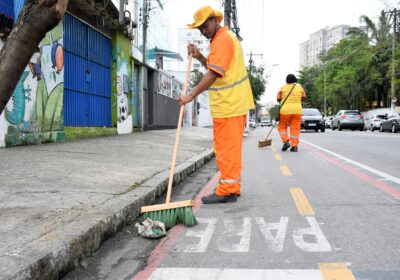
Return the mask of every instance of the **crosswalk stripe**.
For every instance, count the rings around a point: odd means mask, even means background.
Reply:
[[[347,265],[343,263],[318,263],[319,267],[324,280],[354,280],[356,279],[350,269],[348,269]]]
[[[292,176],[292,174],[287,165],[281,165],[280,168],[282,175],[287,176]]]
[[[303,216],[314,216],[315,214],[314,210],[306,196],[301,188],[290,188],[290,191],[299,213]]]
[[[196,280],[209,280],[213,279],[224,280],[244,280],[242,279],[251,280],[269,279],[278,280],[323,280],[320,270],[314,269],[237,269],[215,268],[158,268],[148,280],[189,280],[187,279]]]

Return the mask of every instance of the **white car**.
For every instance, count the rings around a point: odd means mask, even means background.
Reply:
[[[267,126],[271,126],[271,122],[269,118],[262,118],[261,121],[261,125],[262,127]]]
[[[249,127],[256,128],[257,126],[257,124],[254,119],[250,119],[249,122]]]

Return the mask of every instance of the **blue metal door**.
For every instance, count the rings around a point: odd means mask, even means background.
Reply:
[[[65,64],[64,71],[64,122],[66,126],[88,126],[93,127],[111,126],[111,40],[99,32],[70,14],[66,14],[63,19],[64,37]]]

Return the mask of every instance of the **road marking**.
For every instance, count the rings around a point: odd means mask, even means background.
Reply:
[[[324,280],[354,280],[356,279],[353,274],[348,268],[346,264],[342,263],[318,263],[319,267]]]
[[[287,176],[292,176],[292,174],[289,169],[287,165],[281,165],[280,168],[282,175]]]
[[[168,280],[172,279],[177,280],[185,280],[190,279],[195,280],[212,279],[247,280],[272,279],[275,280],[324,280],[321,275],[321,271],[314,269],[240,269],[218,268],[186,268],[171,267],[167,268],[158,268],[148,280]],[[338,278],[338,280],[346,279],[344,278]]]
[[[379,176],[392,181],[398,184],[400,184],[400,179],[396,177],[390,175],[386,173],[360,163],[340,155],[314,144],[307,141],[302,140],[302,142],[307,143],[307,144],[325,152],[333,156],[343,160],[354,165],[364,169]]]
[[[220,252],[229,253],[246,253],[250,251],[251,225],[252,217],[244,217],[235,219],[225,218],[220,221],[216,218],[197,218],[198,222],[198,226],[187,229],[185,237],[187,237],[189,244],[184,242],[180,244],[176,245],[175,251],[189,253],[202,253],[206,252],[209,244],[212,240],[216,240],[217,248]],[[294,228],[292,235],[294,243],[300,250],[307,252],[327,252],[332,251],[331,247],[315,218],[307,216],[305,219],[306,224],[302,227]],[[270,223],[266,222],[263,217],[254,217],[254,219],[264,237],[267,247],[271,252],[278,253],[283,251],[286,234],[290,235],[288,229],[289,217],[281,217],[279,221]],[[260,242],[257,247],[264,246]]]
[[[281,155],[279,154],[274,154],[275,158],[277,161],[281,161],[282,159]]]
[[[365,181],[380,190],[390,195],[396,199],[400,201],[400,191],[397,189],[375,178],[374,178],[359,170],[357,170],[350,165],[349,165],[329,156],[329,153],[339,157],[339,159],[344,160],[340,156],[327,150],[324,153],[316,150],[312,152],[325,159],[332,164],[337,166],[343,169]],[[312,146],[316,146],[307,142],[306,145],[310,144]],[[351,164],[354,161],[349,160]],[[375,170],[379,173],[380,171]]]
[[[290,191],[294,200],[299,213],[303,216],[314,216],[315,214],[314,210],[301,188],[290,188]]]
[[[273,152],[276,152],[276,148],[274,147],[271,148]]]

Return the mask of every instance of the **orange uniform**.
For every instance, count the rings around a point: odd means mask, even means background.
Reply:
[[[222,27],[216,34],[211,42],[210,49],[210,53],[208,57],[208,69],[214,71],[219,76],[213,84],[208,88],[209,96],[210,108],[213,119],[214,129],[214,144],[217,164],[221,174],[219,185],[215,190],[215,194],[222,196],[240,193],[240,186],[242,151],[242,141],[245,125],[248,110],[254,108],[254,101],[241,47],[237,37],[226,27]]]
[[[289,140],[292,147],[297,147],[299,142],[301,124],[302,112],[302,99],[306,97],[304,89],[298,84],[296,84],[286,101],[280,110],[280,116],[278,130],[283,143]],[[278,92],[277,99],[283,102],[289,93],[293,86],[293,82],[292,84],[287,84],[281,88],[282,89]],[[288,126],[290,126],[290,139],[288,133]]]

